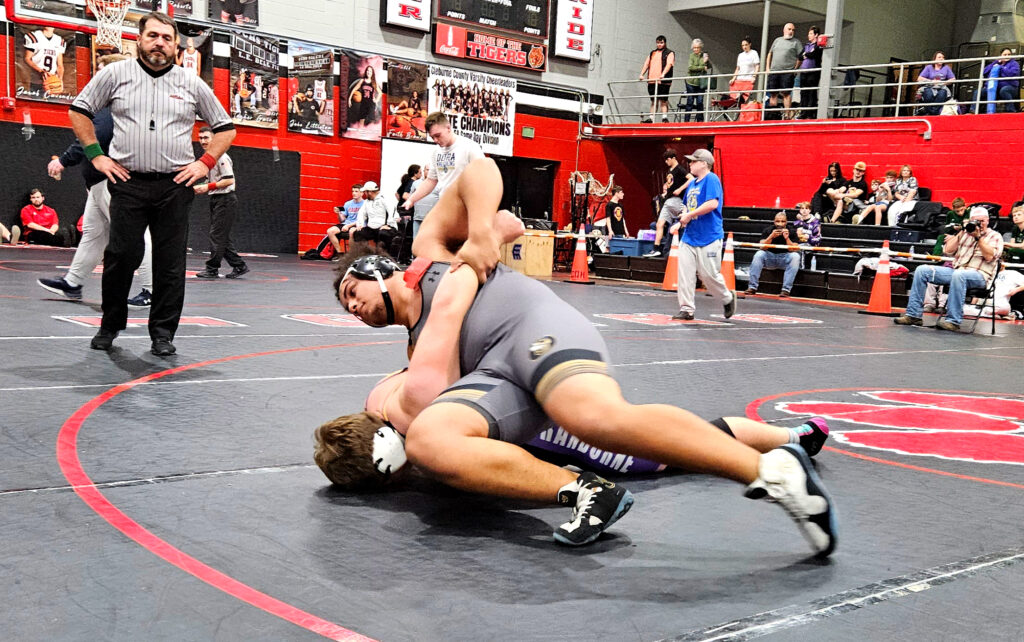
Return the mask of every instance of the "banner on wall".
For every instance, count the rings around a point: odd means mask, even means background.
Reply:
[[[208,0],[208,16],[211,21],[234,24],[239,26],[254,27],[259,25],[258,0]]]
[[[554,55],[585,61],[591,60],[593,12],[593,0],[558,0],[556,16],[552,37],[554,44]]]
[[[278,128],[279,96],[278,82],[279,68],[279,44],[276,39],[266,38],[250,33],[237,33],[232,35],[230,66],[230,78],[231,116],[235,124],[274,129]]]
[[[431,65],[429,73],[429,111],[442,111],[448,115],[453,131],[458,134],[474,140],[481,145],[485,153],[509,156],[513,155],[514,123],[517,83],[515,79],[478,72]]]
[[[119,47],[115,50],[111,49],[108,44],[99,44],[95,35],[90,38],[91,46],[91,69],[93,77],[98,70],[98,62],[101,57],[112,53],[116,53],[125,55],[131,58],[137,58],[137,41],[130,39],[122,39]]]
[[[170,0],[170,5],[173,6],[175,17],[184,17],[191,16],[193,12],[193,4],[192,0]]]
[[[297,47],[290,41],[288,50],[292,55],[292,64],[289,80],[288,131],[328,136],[334,135],[334,110],[333,105],[334,83],[334,54],[332,50],[325,50],[296,53]]]
[[[382,94],[381,79],[383,75],[383,57],[379,55],[367,55],[354,52],[343,52],[340,61],[340,75],[343,85],[342,94],[339,101],[339,126],[342,137],[374,141],[381,139],[381,118]]]
[[[425,122],[429,104],[427,87],[429,71],[428,66],[389,60],[387,68],[388,90],[387,102],[388,106],[388,114],[386,119],[385,134],[386,138],[427,141]]]
[[[380,21],[381,26],[393,26],[406,28],[423,32],[430,32],[432,12],[432,0],[381,0]]]
[[[15,68],[16,96],[21,99],[60,103],[70,103],[77,97],[77,93],[75,32],[67,30],[31,25],[17,25],[15,35]]]
[[[175,61],[177,65],[196,74],[208,85],[213,89],[213,30],[186,23],[178,22],[177,25],[180,37]]]

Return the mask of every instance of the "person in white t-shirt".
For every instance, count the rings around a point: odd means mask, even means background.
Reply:
[[[1002,268],[995,280],[995,294],[994,298],[995,314],[1004,317],[1011,317],[1011,306],[1010,299],[1016,294],[1024,291],[1024,274],[1016,270]],[[964,306],[965,314],[975,315],[979,313],[978,305],[969,304]],[[991,314],[991,308],[987,306],[979,312],[981,317]]]
[[[465,167],[473,160],[485,157],[479,144],[465,137],[455,134],[446,115],[439,111],[428,115],[425,124],[428,136],[438,144],[438,148],[434,151],[427,175],[415,192],[408,197],[402,205],[403,209],[412,209],[416,202],[437,189],[438,194],[442,193],[448,186],[452,184]]]
[[[729,87],[732,98],[743,103],[747,101],[756,81],[756,75],[759,71],[760,61],[758,52],[752,49],[752,41],[750,36],[745,36],[741,42],[742,51],[738,55],[734,74],[729,83]]]

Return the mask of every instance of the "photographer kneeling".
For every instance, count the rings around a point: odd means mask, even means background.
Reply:
[[[937,329],[959,331],[967,289],[987,287],[995,276],[997,263],[1003,248],[1002,236],[988,227],[989,217],[987,209],[976,207],[971,210],[969,219],[959,233],[947,235],[943,245],[943,254],[954,256],[953,267],[921,265],[915,271],[905,315],[894,319],[894,323],[901,325],[922,325],[923,301],[928,284],[950,285],[945,316],[935,325]]]

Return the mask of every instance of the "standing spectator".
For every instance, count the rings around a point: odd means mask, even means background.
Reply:
[[[791,97],[794,81],[794,71],[799,67],[800,63],[799,57],[803,49],[803,45],[795,36],[795,24],[787,23],[784,27],[782,36],[778,37],[774,40],[766,59],[767,68],[769,72],[789,72],[787,73],[772,73],[768,76],[766,89],[770,96],[769,103],[770,108],[777,108],[779,99],[781,95],[784,109],[784,115],[778,111],[770,111],[766,113],[765,120],[777,120],[790,117]]]
[[[703,49],[703,41],[697,38],[692,41],[691,47],[692,51],[688,59],[688,75],[684,83],[686,95],[684,122],[690,122],[690,112],[696,108],[695,122],[704,122],[704,95],[708,85],[708,79],[704,77],[711,72],[712,66],[709,56]]]
[[[714,160],[712,153],[706,149],[696,149],[692,155],[686,156],[690,166],[690,173],[695,177],[686,191],[685,203],[688,209],[673,228],[673,233],[681,226],[685,227],[679,249],[677,281],[677,292],[680,311],[672,318],[678,320],[692,320],[694,316],[695,277],[698,276],[711,295],[716,297],[723,305],[725,319],[731,318],[736,308],[736,296],[726,285],[720,273],[722,242],[724,235],[722,215],[723,201],[723,191],[720,179],[712,171]]]
[[[662,194],[665,199],[656,224],[656,236],[653,250],[643,256],[649,258],[655,258],[663,255],[661,245],[666,229],[675,224],[686,208],[683,199],[685,190],[693,178],[677,160],[675,151],[670,149],[663,152],[663,159],[669,170],[663,188]]]
[[[173,64],[178,38],[176,22],[164,13],[152,12],[139,19],[138,60],[109,65],[97,73],[76,98],[68,112],[75,132],[93,166],[109,179],[111,223],[109,244],[105,252],[102,301],[103,317],[99,331],[91,342],[92,349],[109,350],[119,332],[126,327],[128,293],[134,272],[143,258],[145,228],[149,227],[152,236],[154,285],[149,324],[152,353],[160,357],[175,354],[173,342],[184,302],[185,274],[189,209],[195,194],[191,186],[209,173],[235,137],[234,125],[210,88],[197,75]],[[94,114],[109,105],[116,125],[108,157],[97,141],[93,120]],[[198,160],[194,159],[191,136],[197,114],[213,127],[214,134],[207,152]]]
[[[941,256],[946,236],[949,234],[955,234],[960,232],[968,217],[966,201],[961,197],[955,197],[951,204],[951,209],[947,211],[945,219],[945,224],[942,231],[938,236],[932,251],[933,255]]]
[[[1011,209],[1012,226],[1008,232],[1004,235],[1004,248],[1003,257],[1005,261],[1017,263],[1024,263],[1024,203],[1018,203]]]
[[[406,173],[402,175],[396,194],[398,205],[398,215],[402,217],[411,217],[413,214],[413,208],[406,209],[402,206],[414,192],[413,183],[423,178],[420,164],[412,164],[408,166]]]
[[[1004,103],[1006,111],[1015,113],[1019,111],[1017,103],[1020,99],[1020,64],[1012,57],[1012,49],[1005,47],[1001,50],[999,58],[988,63],[983,70],[983,77],[987,79],[994,76],[999,78],[996,89],[996,99],[1004,101],[1013,101]],[[972,112],[978,103],[977,90],[972,99]],[[982,96],[986,97],[987,89],[983,84],[982,89]],[[994,110],[996,105],[988,102],[988,107]]]
[[[615,237],[628,237],[629,233],[624,216],[624,209],[621,201],[624,196],[624,191],[622,187],[617,185],[612,188],[612,197],[605,206],[607,231],[608,239]]]
[[[331,227],[327,230],[328,238],[337,254],[343,253],[339,239],[348,239],[356,226],[359,212],[363,204],[363,184],[357,183],[352,186],[352,198],[339,207],[335,207],[334,210],[339,219],[339,224]]]
[[[352,238],[357,241],[375,241],[378,247],[390,252],[390,245],[397,233],[397,215],[389,214],[384,196],[380,194],[378,185],[373,181],[368,181],[363,185],[364,203],[360,209],[355,230]]]
[[[918,91],[920,101],[927,104],[919,108],[917,113],[924,115],[938,115],[941,110],[941,105],[952,96],[946,83],[955,80],[955,75],[949,65],[944,64],[945,57],[943,51],[937,51],[934,55],[932,63],[927,65],[919,75],[917,82],[921,85]]]
[[[803,202],[796,205],[798,210],[797,219],[794,223],[794,227],[797,233],[797,239],[800,244],[804,244],[812,246],[819,246],[821,239],[820,220],[814,216],[811,210],[811,206],[809,202]]]
[[[811,26],[808,32],[808,41],[804,44],[799,57],[800,61],[800,93],[801,111],[797,118],[811,119],[816,118],[815,109],[818,103],[817,91],[821,73],[820,69],[823,51],[817,42],[820,31],[817,26]]]
[[[893,320],[898,325],[922,325],[923,303],[928,284],[949,285],[945,316],[936,323],[936,329],[959,331],[967,289],[987,287],[994,277],[999,258],[1003,250],[1002,236],[988,227],[989,215],[987,209],[976,207],[971,210],[968,222],[958,234],[946,236],[943,252],[954,256],[952,267],[931,265],[921,265],[916,268],[905,314]]]
[[[651,98],[650,116],[643,118],[641,122],[650,124],[656,111],[659,107],[663,115],[662,122],[668,122],[668,103],[675,63],[675,53],[668,48],[665,36],[659,35],[656,39],[656,48],[648,54],[639,76],[642,81],[646,75],[648,81],[647,90]]]
[[[747,101],[756,81],[756,77],[760,69],[760,60],[758,52],[752,49],[752,41],[750,36],[745,36],[741,42],[741,51],[737,56],[736,68],[729,84],[730,96],[742,104]]]
[[[828,166],[826,174],[819,187],[812,197],[811,202],[811,210],[819,219],[822,213],[826,212],[826,203],[830,203],[829,208],[835,207],[829,192],[835,190],[845,187],[847,181],[843,176],[839,162],[833,161]]]
[[[251,270],[234,249],[230,236],[232,228],[238,212],[236,189],[232,160],[227,153],[223,153],[208,174],[209,182],[204,184],[196,184],[193,188],[196,194],[210,194],[210,233],[211,255],[206,264],[205,270],[196,274],[196,278],[205,279],[215,279],[219,277],[219,270],[224,259],[232,269],[224,278],[237,279]],[[205,126],[200,129],[199,142],[204,151],[209,150],[214,135],[212,128]]]
[[[760,241],[762,248],[755,253],[750,267],[748,288],[745,293],[749,295],[756,295],[761,273],[765,267],[784,270],[783,282],[779,298],[789,297],[796,277],[801,266],[801,256],[797,242],[798,234],[793,226],[788,225],[786,212],[780,211],[775,217],[772,225],[767,226],[762,232]]]
[[[900,171],[900,176],[897,180],[893,192],[894,198],[887,211],[889,226],[896,226],[899,222],[901,215],[913,209],[918,200],[918,181],[913,175],[912,168],[908,165],[903,165]]]
[[[413,208],[413,239],[415,239],[423,222],[427,217],[429,213],[437,203],[439,199],[439,188],[435,187],[433,191],[423,198],[416,202]],[[421,173],[420,177],[412,183],[410,193],[415,193],[424,179],[423,175],[429,172],[429,165],[427,165]]]
[[[860,211],[866,207],[864,200],[868,193],[868,185],[865,178],[866,165],[862,160],[854,164],[853,176],[844,187],[829,192],[836,205],[831,222],[836,223],[841,221],[844,217]]]
[[[856,225],[864,222],[874,213],[874,225],[880,225],[882,217],[893,198],[892,188],[895,184],[895,171],[889,170],[886,175],[886,180],[873,179],[871,182],[871,191],[872,195],[869,200],[867,205],[859,214],[855,214],[852,218],[852,223]]]
[[[40,189],[35,188],[30,191],[30,204],[23,207],[20,213],[21,226],[24,233],[25,241],[30,244],[60,247],[65,247],[64,240],[58,236],[59,228],[59,220],[56,211],[52,208],[44,204],[45,196]]]

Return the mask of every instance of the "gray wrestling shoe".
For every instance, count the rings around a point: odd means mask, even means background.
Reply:
[[[560,543],[572,546],[580,546],[593,542],[608,528],[626,513],[633,504],[633,496],[629,491],[590,472],[584,472],[572,483],[560,489],[558,496],[560,504],[574,504],[572,519],[558,527],[553,534],[554,539]]]

